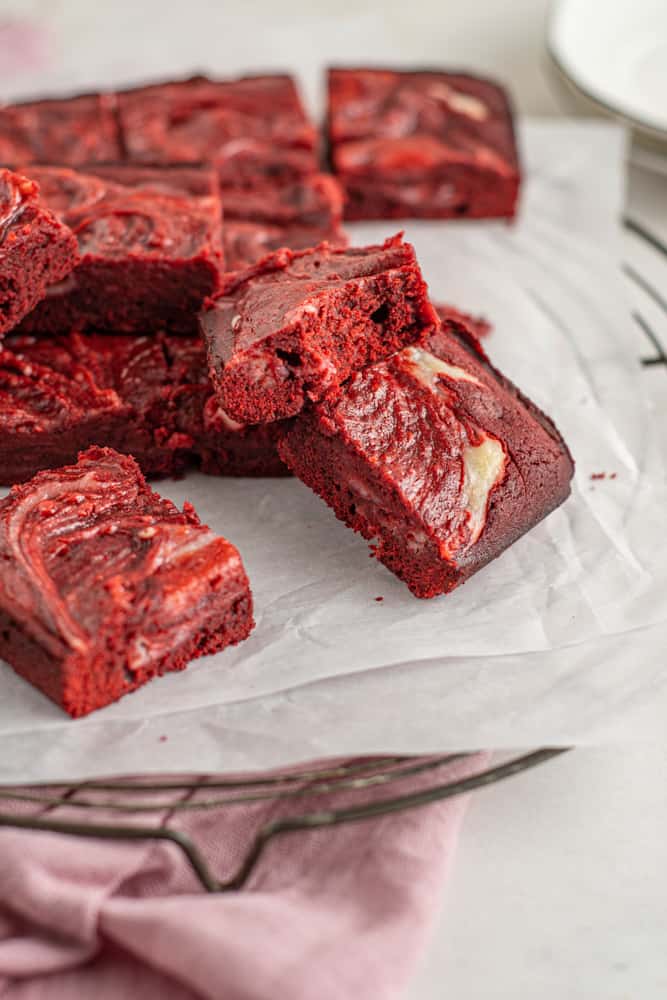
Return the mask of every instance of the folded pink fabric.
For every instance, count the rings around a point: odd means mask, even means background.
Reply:
[[[205,894],[182,855],[171,844],[82,840],[55,834],[0,829],[0,997],[4,1000],[62,1000],[94,996],[96,1000],[163,1000],[199,998],[214,1000],[335,1000],[386,1000],[400,996],[434,921],[465,807],[464,796],[430,806],[348,826],[282,835],[271,842],[242,892]],[[198,843],[218,878],[227,879],[237,870],[254,832],[267,821],[284,816],[360,803],[358,791],[333,794],[181,812],[163,810],[143,820],[154,826],[157,818],[187,833]],[[393,796],[461,777],[484,766],[485,758],[477,754],[425,776],[403,779],[364,795],[366,799]],[[49,819],[120,821],[101,804],[92,815],[70,804],[48,812]],[[192,804],[223,794],[201,787],[187,799]],[[36,813],[34,805],[12,806],[18,814]]]

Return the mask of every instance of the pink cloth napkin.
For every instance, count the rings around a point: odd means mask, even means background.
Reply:
[[[465,808],[464,796],[422,808],[342,827],[286,834],[272,841],[242,891],[219,894],[204,893],[182,855],[172,845],[81,840],[57,834],[0,829],[0,997],[5,1000],[70,1000],[74,998],[153,1000],[208,998],[212,1000],[386,1000],[400,996],[433,925]],[[157,813],[162,820],[190,835],[202,849],[216,876],[223,879],[236,871],[254,831],[265,822],[282,816],[360,803],[359,793],[346,791],[285,802],[246,804],[206,811]],[[477,754],[425,776],[408,778],[365,794],[365,799],[393,796],[463,776],[484,766],[486,758]],[[50,819],[93,819],[72,805],[47,812]],[[102,822],[119,817],[100,807],[93,818]],[[200,788],[188,801],[224,794]],[[45,811],[24,805],[11,807],[22,814]],[[144,821],[155,824],[156,813]]]

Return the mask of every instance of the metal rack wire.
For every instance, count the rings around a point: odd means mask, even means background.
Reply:
[[[659,366],[667,367],[667,343],[649,323],[643,311],[636,309],[631,313],[634,321],[651,345],[651,355],[641,357],[641,364],[646,367]],[[633,287],[641,292],[645,301],[654,305],[667,317],[667,297],[631,264],[625,263],[622,271]],[[629,215],[622,220],[626,232],[667,261],[667,245],[645,226]]]
[[[454,780],[438,780],[438,770],[473,755],[467,753],[442,755],[428,758],[386,757],[263,777],[224,779],[201,775],[175,779],[90,780],[66,785],[43,785],[33,788],[9,786],[0,787],[0,802],[21,803],[34,811],[19,816],[0,810],[0,827],[60,833],[85,838],[126,841],[166,841],[176,846],[186,858],[203,889],[209,892],[235,891],[244,887],[268,844],[280,835],[358,822],[427,805],[509,778],[563,753],[565,749],[543,748],[505,761]],[[354,802],[338,808],[326,806],[318,810],[298,811],[264,823],[257,829],[237,870],[225,881],[217,880],[197,842],[174,826],[174,817],[185,812],[231,808],[240,804],[265,802],[298,803],[299,798],[316,798],[342,792],[356,793]],[[433,775],[433,783],[406,793],[363,801],[365,795],[372,790],[424,774]],[[48,813],[59,808],[80,811],[85,818],[61,820],[48,817]],[[166,819],[149,823],[130,823],[130,818],[148,817],[166,811]],[[94,817],[99,810],[118,818],[103,823]]]

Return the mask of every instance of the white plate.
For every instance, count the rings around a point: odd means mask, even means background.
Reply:
[[[555,0],[549,22],[547,42],[550,54],[564,75],[587,97],[611,112],[626,119],[640,129],[667,140],[667,0]]]

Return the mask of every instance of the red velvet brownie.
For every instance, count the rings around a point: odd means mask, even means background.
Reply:
[[[79,257],[76,239],[70,229],[46,208],[39,194],[39,187],[34,181],[8,170],[0,169],[0,336],[13,327],[47,294],[48,286],[65,278],[77,264]]]
[[[226,189],[224,197],[224,218],[275,224],[282,226],[298,225],[315,229],[327,229],[341,223],[344,198],[340,186],[331,175],[315,173],[307,177],[281,185],[272,184],[248,188]]]
[[[302,411],[278,447],[288,466],[332,507],[337,517],[371,541],[373,553],[419,597],[428,598],[450,591],[499,554],[567,498],[574,462],[554,424],[489,364],[477,341],[464,325],[446,319],[422,346],[409,346],[388,359],[354,373],[345,385],[332,389],[321,401]]]
[[[246,638],[253,627],[252,598],[245,570],[235,547],[203,525],[188,503],[182,513],[172,502],[149,490],[134,460],[108,449],[92,448],[80,455],[77,464],[41,473],[27,484],[15,486],[0,506],[0,655],[22,676],[74,717],[82,716],[114,701],[160,674],[183,669],[191,659],[219,651]]]
[[[421,217],[428,218],[471,217],[512,217],[515,213],[520,174],[511,107],[505,91],[495,82],[466,74],[435,71],[400,71],[381,69],[331,69],[328,80],[328,140],[331,163],[346,192],[346,219]]]
[[[298,225],[281,226],[274,224],[236,220],[225,220],[223,231],[225,262],[227,270],[231,272],[244,269],[258,263],[263,257],[284,247],[294,250],[313,248],[324,242],[333,248],[346,248],[349,242],[347,236],[341,226],[337,225],[329,229],[315,229]]]
[[[130,161],[144,163],[177,163],[210,162],[216,165],[223,186],[255,185],[267,182],[282,182],[306,175],[317,169],[317,132],[305,113],[293,79],[285,74],[216,81],[202,77],[141,87],[118,94],[119,116],[126,155]]]
[[[80,169],[82,173],[91,174],[101,179],[135,189],[151,191],[161,194],[174,195],[189,195],[201,197],[219,198],[220,192],[219,183],[216,170],[211,166],[206,164],[182,166],[159,165],[153,166],[120,162],[121,163],[87,164]]]
[[[177,332],[193,332],[193,316],[206,298],[217,290],[223,267],[223,258],[219,199],[213,195],[199,196],[161,192],[157,190],[125,186],[98,176],[57,167],[33,166],[30,174],[39,181],[45,203],[73,230],[78,241],[81,258],[76,270],[60,285],[51,287],[46,297],[24,322],[23,332],[58,333],[76,329],[109,330],[115,332],[137,332],[164,327]]]
[[[341,227],[343,198],[340,186],[330,175],[314,174],[286,184],[225,190],[223,231],[226,269],[232,271],[251,266],[268,253],[285,246],[293,250],[310,248],[326,241],[333,247],[342,248],[347,245],[347,238]]]
[[[379,246],[334,251],[325,244],[315,249],[297,252],[284,249],[263,259],[257,265],[226,278],[221,295],[199,319],[207,345],[211,376],[224,410],[240,422],[262,422],[292,416],[300,411],[307,399],[316,400],[359,368],[422,338],[438,322],[412,247],[397,235]]]
[[[237,476],[271,476],[288,474],[275,449],[281,423],[245,426],[230,419],[219,406],[207,375],[206,355],[200,336],[82,334],[74,333],[61,337],[8,336],[0,352],[0,485],[23,482],[40,470],[74,462],[78,452],[93,444],[106,445],[134,456],[148,477],[177,476],[193,465],[208,473]]]
[[[68,98],[33,101],[0,107],[0,163],[15,165],[36,162],[78,166],[87,162],[120,160],[122,153],[115,111],[115,99],[113,95],[94,94]]]

